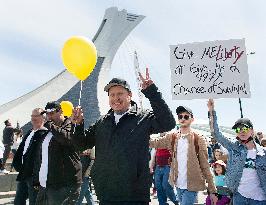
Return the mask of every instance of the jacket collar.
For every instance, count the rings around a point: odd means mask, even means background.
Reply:
[[[256,155],[262,156],[266,155],[266,149],[260,145],[258,143],[254,142],[257,155],[256,153]],[[241,146],[247,150],[246,146],[244,146],[241,142],[240,144],[238,140],[239,146]]]
[[[256,143],[255,142],[256,152],[257,150],[257,155],[262,156],[264,156],[266,153],[265,152],[266,150],[260,145]]]

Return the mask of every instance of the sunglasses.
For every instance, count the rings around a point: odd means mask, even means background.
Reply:
[[[235,129],[235,131],[237,134],[241,132],[242,130],[244,133],[248,133],[251,128],[246,126],[242,126],[244,127],[239,127]]]
[[[183,120],[188,120],[192,117],[188,115],[178,115],[178,119],[180,120],[185,119]]]

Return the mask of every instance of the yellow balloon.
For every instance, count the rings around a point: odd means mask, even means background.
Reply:
[[[89,40],[84,37],[77,36],[73,36],[65,42],[65,43],[62,50],[62,57],[63,63],[67,70],[76,77],[81,80],[85,80],[91,73],[93,70],[96,64],[97,60],[97,51],[95,46],[92,41]]]
[[[59,104],[61,105],[62,112],[63,110],[63,115],[69,117],[71,116],[74,108],[72,103],[69,101],[63,101]]]

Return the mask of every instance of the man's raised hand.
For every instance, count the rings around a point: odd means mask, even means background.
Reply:
[[[141,86],[143,90],[144,90],[152,84],[153,84],[153,81],[150,79],[149,70],[150,69],[146,68],[146,77],[144,78],[140,72],[139,75],[141,82]]]
[[[214,100],[213,99],[209,99],[207,105],[207,106],[209,110],[209,111],[213,111],[214,109]]]

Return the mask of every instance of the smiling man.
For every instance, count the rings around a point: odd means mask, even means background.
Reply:
[[[227,187],[232,191],[233,195],[233,204],[250,205],[265,205],[266,203],[266,149],[255,143],[254,136],[253,123],[249,119],[245,118],[241,118],[237,120],[232,128],[236,133],[236,140],[230,139],[222,135],[222,134],[219,130],[216,113],[214,110],[214,102],[211,98],[208,102],[209,115],[210,119],[210,126],[214,136],[217,140],[220,143],[228,150],[229,154],[229,158],[227,164],[227,170],[225,180]]]
[[[103,116],[98,120],[84,132],[83,118],[83,114],[80,108],[75,108],[72,122],[78,124],[75,129],[76,142],[80,148],[84,150],[95,146],[96,154],[95,162],[93,167],[91,173],[97,196],[101,205],[148,205],[150,200],[150,188],[151,182],[149,168],[149,140],[151,134],[163,132],[171,130],[175,125],[175,121],[173,116],[154,83],[151,81],[147,71],[145,80],[141,75],[142,83],[142,91],[149,100],[154,111],[140,109],[131,99],[132,95],[130,87],[126,81],[118,78],[114,78],[105,86],[104,90],[108,93],[109,99],[109,104],[111,108],[107,114]]]

